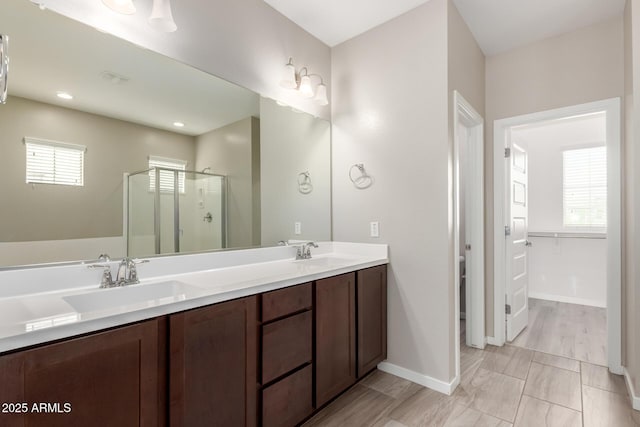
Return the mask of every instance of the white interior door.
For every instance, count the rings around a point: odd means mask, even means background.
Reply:
[[[484,196],[484,181],[482,131],[482,126],[478,125],[473,128],[468,128],[468,136],[465,142],[466,154],[464,181],[464,225],[465,229],[464,238],[466,278],[465,280],[466,316],[467,321],[466,346],[484,349],[486,339],[484,325],[485,309],[484,292]]]
[[[510,142],[510,154],[508,158],[507,181],[509,188],[507,202],[507,217],[509,221],[510,233],[506,233],[506,295],[507,313],[506,318],[507,340],[512,342],[528,324],[528,239],[528,159],[526,149],[516,143]]]

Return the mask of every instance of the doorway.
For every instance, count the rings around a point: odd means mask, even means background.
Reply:
[[[529,318],[531,301],[531,316],[539,316],[541,310],[547,313],[547,332],[553,332],[549,326],[552,313],[548,299],[554,299],[557,306],[556,312],[568,317],[573,304],[582,304],[581,317],[576,320],[576,331],[590,309],[587,305],[607,307],[600,312],[607,317],[602,324],[602,341],[607,353],[597,357],[614,373],[621,373],[621,208],[620,103],[619,98],[595,102],[495,121],[494,138],[494,264],[495,278],[494,311],[495,333],[492,343],[502,345],[506,342],[521,343],[542,318]],[[527,137],[535,134],[546,125],[547,129],[569,127],[573,123],[589,121],[596,123],[599,119],[603,123],[602,138],[594,138],[560,150],[558,156],[561,184],[557,189],[560,209],[557,216],[558,226],[555,230],[544,213],[547,230],[533,230],[530,236],[529,222],[533,201],[529,203],[530,172],[529,161],[532,139]],[[561,289],[555,289],[550,293],[539,287],[530,295],[529,280],[534,271],[531,264],[532,244],[541,256],[547,256],[546,266],[552,269],[554,259],[548,255],[563,245],[565,252],[575,251],[588,245],[598,246],[605,258],[600,269],[602,282],[606,283],[597,295],[585,293],[582,284],[590,278],[580,281],[581,289],[574,283],[573,289],[563,293]],[[588,189],[572,189],[572,182],[585,178],[581,174],[585,169],[592,172],[586,179],[590,183]],[[544,172],[546,180],[553,175],[552,161],[548,161]],[[598,174],[606,176],[599,189],[596,183]],[[548,189],[545,197],[553,199],[553,189]],[[559,268],[566,268],[569,261],[558,263]],[[588,209],[581,207],[586,199],[590,204]],[[566,317],[557,323],[567,324]],[[537,249],[546,245],[546,252]],[[535,223],[540,227],[539,214]],[[604,200],[598,192],[606,194]],[[592,309],[597,317],[598,309]]]
[[[454,260],[455,306],[455,332],[457,337],[455,346],[456,368],[456,381],[460,380],[460,354],[461,336],[464,341],[462,345],[483,349],[486,345],[485,322],[484,283],[484,120],[459,92],[454,91],[453,131],[453,164]]]

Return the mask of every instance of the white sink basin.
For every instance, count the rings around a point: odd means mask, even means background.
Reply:
[[[168,281],[151,284],[140,284],[114,288],[97,290],[93,292],[63,297],[63,299],[77,311],[81,313],[105,310],[119,308],[125,308],[130,309],[134,306],[147,307],[151,307],[184,300],[187,298],[200,296],[205,292],[201,289],[178,281]]]

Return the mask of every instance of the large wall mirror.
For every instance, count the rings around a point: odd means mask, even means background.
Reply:
[[[9,99],[0,109],[0,267],[55,262],[97,259],[99,254],[141,256],[275,245],[280,240],[330,240],[330,123],[290,108],[231,83],[125,41],[22,0],[4,0],[0,5],[0,33],[10,35]]]

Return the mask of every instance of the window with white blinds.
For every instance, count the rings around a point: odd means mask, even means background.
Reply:
[[[565,226],[594,227],[606,227],[607,223],[607,158],[605,145],[596,147],[567,150],[563,152],[563,221]]]
[[[24,141],[26,149],[26,183],[36,183],[78,186],[84,186],[84,155],[86,150],[85,146],[41,139],[25,137]]]
[[[174,173],[173,170],[177,170],[182,171],[186,170],[187,161],[151,156],[149,158],[149,165],[150,191],[155,191],[155,168],[172,169],[170,170],[159,170],[160,190],[162,192],[173,192],[175,183]],[[179,193],[185,193],[185,173],[178,173],[178,179]]]

